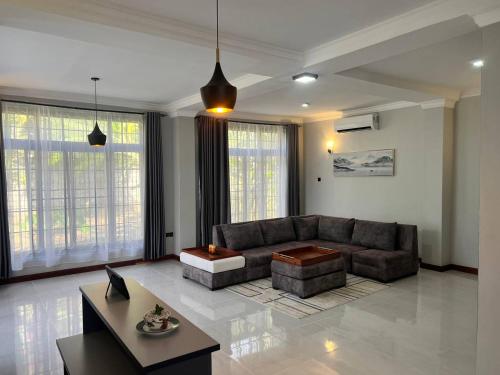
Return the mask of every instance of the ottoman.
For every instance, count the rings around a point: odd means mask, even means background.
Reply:
[[[197,282],[213,290],[219,289],[236,283],[245,281],[246,272],[245,271],[245,258],[238,252],[229,249],[217,248],[217,254],[211,256],[205,248],[191,248],[182,250],[180,257],[183,268],[183,277]]]
[[[299,262],[282,261],[279,257],[274,257],[271,264],[272,278],[272,285],[274,289],[280,289],[294,294],[302,298],[307,298],[320,293],[336,288],[345,286],[346,280],[345,264],[342,255],[334,259],[325,259],[312,264],[301,265]]]

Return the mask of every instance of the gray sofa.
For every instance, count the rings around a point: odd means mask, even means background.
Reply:
[[[419,267],[417,233],[417,226],[392,223],[386,223],[316,215],[309,215],[232,224],[214,225],[213,230],[213,243],[218,246],[240,251],[245,260],[244,268],[213,274],[190,266],[184,265],[184,277],[193,279],[212,289],[217,289],[230,285],[270,276],[272,255],[273,252],[311,245],[334,249],[342,252],[346,272],[386,282],[417,273]]]

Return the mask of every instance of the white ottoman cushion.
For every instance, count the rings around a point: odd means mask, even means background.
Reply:
[[[245,258],[242,256],[238,256],[232,257],[211,261],[195,256],[186,252],[181,252],[180,257],[181,262],[196,268],[212,273],[218,273],[232,270],[242,268],[245,266]]]

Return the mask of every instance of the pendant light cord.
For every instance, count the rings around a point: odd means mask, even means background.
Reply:
[[[94,80],[94,87],[95,91],[94,89],[95,95],[95,122],[97,125],[97,95],[96,90],[97,80]]]
[[[218,4],[219,6],[219,0],[216,0],[216,62],[218,62],[220,61],[219,50],[219,13],[218,8],[219,10]]]
[[[217,0],[216,1],[216,18],[217,40],[217,50],[219,47],[219,18],[218,5],[219,1]]]

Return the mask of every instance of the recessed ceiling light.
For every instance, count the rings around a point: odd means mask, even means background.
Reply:
[[[307,73],[303,73],[293,76],[292,78],[294,81],[302,83],[309,83],[314,81],[318,79],[318,75],[317,74],[309,73],[305,72]]]
[[[471,64],[476,68],[480,68],[484,66],[484,60],[480,59],[478,59],[471,62]]]
[[[306,103],[308,102],[304,103],[301,105],[303,108],[308,108],[310,105],[310,103]]]

